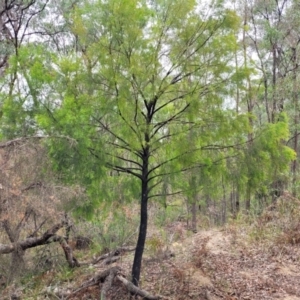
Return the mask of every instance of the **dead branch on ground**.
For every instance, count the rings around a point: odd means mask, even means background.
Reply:
[[[92,261],[87,261],[83,262],[82,261],[80,265],[84,265],[97,264],[100,262],[102,263],[100,264],[107,265],[113,263],[118,260],[120,256],[124,254],[126,252],[130,252],[135,250],[135,248],[125,247],[118,247],[118,248],[108,253],[102,255],[93,259]]]
[[[57,231],[64,226],[64,222],[62,222],[55,225],[44,233],[42,236],[38,237],[29,237],[22,241],[13,243],[11,244],[0,244],[0,254],[6,254],[11,253],[17,249],[18,248],[22,248],[20,249],[24,250],[38,246],[47,244],[50,238],[54,236]]]
[[[120,267],[119,266],[115,266],[100,273],[96,275],[90,279],[84,282],[80,287],[76,289],[65,298],[68,299],[73,296],[77,293],[92,286],[98,285],[102,283],[101,295],[101,299],[105,299],[108,290],[112,287],[113,281],[115,278],[123,284],[131,294],[140,296],[144,299],[149,300],[153,300],[168,299],[162,296],[154,296],[132,284],[132,283],[125,278]],[[65,294],[67,293],[62,293]]]

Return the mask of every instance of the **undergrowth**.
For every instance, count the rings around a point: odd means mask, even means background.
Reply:
[[[289,194],[286,193],[285,195],[279,198],[273,204],[269,206],[259,215],[248,213],[250,214],[238,214],[235,219],[230,219],[224,228],[230,233],[234,235],[240,233],[240,236],[244,236],[249,243],[266,244],[295,244],[300,243],[300,201]]]
[[[190,269],[195,271],[210,270],[206,262],[210,256],[207,246],[209,238],[202,239],[200,244],[196,246],[194,253],[188,253],[185,248],[187,241],[192,240],[193,233],[189,232],[187,220],[180,219],[183,215],[181,210],[176,207],[165,210],[157,207],[151,207],[149,212],[150,220],[145,252],[145,267],[142,278],[141,285],[151,286],[148,280],[154,274],[157,282],[153,283],[153,293],[163,293],[165,285],[172,283],[177,297],[181,297],[190,287]],[[240,214],[234,219],[230,219],[228,223],[223,227],[223,231],[230,236],[233,248],[237,245],[243,243],[256,244],[265,247],[266,251],[278,251],[285,251],[285,245],[291,245],[300,244],[300,201],[286,195],[267,208],[258,216],[253,214],[245,215]],[[87,260],[112,250],[119,246],[134,246],[136,241],[139,219],[137,206],[132,207],[112,208],[101,213],[90,222],[79,220],[73,224],[70,242],[79,234],[93,240],[87,249],[74,249],[75,256],[81,261]],[[52,291],[63,286],[79,286],[84,281],[98,271],[96,266],[84,266],[74,269],[68,267],[59,244],[52,244],[32,249],[28,254],[29,261],[27,272],[16,285],[22,286],[23,299],[44,299],[41,293],[46,287]],[[9,266],[9,256],[2,255],[0,259],[0,274],[5,275],[5,271]],[[205,216],[199,216],[199,227],[201,231],[209,226]],[[3,295],[8,295],[12,286],[0,285]],[[181,264],[174,264],[172,260],[175,252],[180,255]],[[220,284],[226,290],[226,282]]]

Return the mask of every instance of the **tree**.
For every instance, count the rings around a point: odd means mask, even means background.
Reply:
[[[13,82],[9,96],[4,103],[1,132],[5,136],[13,136],[37,134],[52,137],[48,142],[50,156],[55,168],[67,182],[81,181],[92,201],[81,203],[81,211],[91,214],[99,201],[113,196],[116,192],[109,182],[118,182],[121,174],[126,176],[128,197],[140,198],[140,227],[132,271],[132,280],[135,285],[139,284],[142,259],[147,232],[149,199],[163,195],[166,182],[171,184],[170,194],[176,194],[186,186],[174,183],[182,178],[191,184],[185,187],[192,204],[196,203],[194,198],[202,188],[204,195],[216,193],[221,184],[225,217],[226,195],[230,174],[235,173],[241,160],[235,159],[233,168],[226,170],[236,155],[249,154],[234,146],[247,144],[249,115],[244,114],[239,110],[242,100],[234,99],[233,94],[243,81],[250,80],[247,71],[238,80],[239,66],[233,61],[238,57],[237,42],[239,20],[234,12],[223,8],[222,3],[214,3],[206,10],[196,1],[125,1],[117,0],[99,1],[85,1],[64,7],[63,28],[68,31],[64,47],[60,47],[55,39],[34,44],[29,42],[20,48],[18,54],[11,58],[12,66],[8,71],[17,74],[20,86]],[[286,137],[286,130],[280,130],[281,134],[272,139],[275,151],[281,136]],[[245,172],[249,183],[252,175]],[[208,186],[214,187],[214,191],[210,193]]]
[[[99,176],[104,176],[101,165],[120,173],[131,175],[132,179],[130,186],[135,194],[140,193],[140,228],[132,271],[133,284],[138,285],[147,230],[148,216],[147,208],[149,199],[155,197],[164,177],[191,169],[201,165],[195,153],[200,153],[207,146],[205,140],[185,149],[179,146],[190,130],[205,127],[205,114],[215,112],[215,124],[223,122],[223,101],[217,92],[217,88],[222,89],[230,71],[226,51],[230,52],[235,42],[230,30],[236,24],[234,14],[219,7],[214,8],[210,16],[198,14],[196,2],[167,1],[148,4],[138,1],[115,1],[103,2],[99,1],[91,6],[87,3],[76,8],[74,12],[72,29],[77,38],[77,52],[67,57],[57,58],[55,62],[55,90],[59,100],[58,108],[54,108],[50,97],[44,103],[47,112],[39,115],[38,122],[50,135],[56,132],[72,137],[78,141],[77,145],[66,150],[67,144],[62,141],[56,143],[52,153],[57,160],[59,168],[68,165],[84,174],[85,182],[90,184],[90,194],[96,189],[99,194]],[[217,46],[220,41],[225,44],[221,51]]]
[[[240,48],[237,52],[235,61],[239,68],[236,74],[238,108],[241,113],[247,113],[249,128],[247,139],[247,146],[242,155],[238,160],[238,170],[233,171],[233,178],[238,178],[237,187],[238,193],[245,196],[245,205],[246,211],[250,211],[253,196],[259,199],[271,197],[275,201],[274,195],[276,191],[282,192],[287,175],[286,163],[291,162],[295,157],[289,149],[279,145],[276,141],[281,140],[283,144],[289,139],[288,128],[285,123],[290,123],[291,119],[284,113],[286,109],[288,92],[284,86],[283,79],[287,74],[286,62],[289,56],[287,48],[287,41],[291,31],[284,28],[286,10],[289,5],[288,1],[237,1],[237,10],[243,23],[240,32]],[[282,151],[281,157],[287,159],[282,165],[278,165],[273,151],[278,151]],[[269,133],[273,128],[278,128],[278,136]],[[268,141],[269,145],[260,142],[262,137]],[[269,169],[270,162],[278,167]],[[266,205],[268,200],[260,204]]]
[[[1,270],[5,275],[8,282],[17,277],[24,271],[26,260],[24,259],[26,250],[30,248],[49,243],[49,239],[55,237],[61,244],[66,243],[65,238],[56,236],[56,233],[60,228],[69,226],[67,215],[62,208],[68,201],[76,195],[75,189],[66,186],[58,188],[57,179],[47,158],[46,150],[36,138],[20,138],[0,143],[0,160],[1,164],[0,171],[0,228],[6,235],[1,235],[0,254],[6,254],[11,253],[11,262],[9,268]],[[47,231],[45,228],[50,227]]]

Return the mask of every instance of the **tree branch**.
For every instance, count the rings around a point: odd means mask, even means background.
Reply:
[[[167,173],[161,173],[153,176],[149,178],[149,182],[150,181],[156,178],[168,175],[182,173],[180,172],[185,172],[194,169],[196,169],[209,166],[212,164],[208,165],[209,164],[196,164],[189,167],[183,168],[179,170],[175,171],[165,172]],[[236,155],[232,155],[225,157],[222,158],[211,163],[214,165],[219,163],[219,162],[229,158],[231,158],[239,156],[239,154],[234,154]],[[170,161],[168,161],[164,163],[168,163]]]
[[[107,162],[107,167],[113,170],[118,171],[124,173],[130,174],[140,179],[141,180],[142,180],[142,176],[140,174],[133,171],[132,172],[132,168],[128,168],[115,165],[108,163]],[[135,169],[138,170],[140,169]]]
[[[155,136],[158,131],[164,126],[174,120],[182,114],[190,105],[190,103],[189,103],[187,104],[186,104],[184,108],[183,108],[177,113],[172,116],[166,120],[158,123],[154,125],[154,128],[156,128],[153,133],[152,132],[151,138]]]
[[[75,144],[79,143],[74,139],[70,137],[62,135],[54,135],[52,136],[46,135],[44,136],[31,136],[18,138],[1,143],[0,144],[0,149],[3,149],[8,147],[15,146],[19,145],[29,140],[34,139],[41,140],[39,139],[54,138],[66,139],[68,140],[72,143],[70,144]]]
[[[171,196],[181,194],[184,192],[182,191],[178,191],[178,192],[163,194],[162,193],[158,194],[151,195],[150,194],[149,199],[151,198],[158,197],[167,196]]]
[[[62,222],[55,225],[44,233],[42,236],[38,237],[31,237],[19,242],[11,244],[0,244],[0,253],[2,254],[6,254],[10,253],[14,251],[19,247],[23,250],[46,244],[50,238],[54,236],[57,231],[64,226],[64,222]]]
[[[112,155],[114,154],[108,153],[106,152],[105,154],[112,157],[122,160],[122,161],[134,164],[141,168],[142,168],[142,165],[136,161],[122,157],[117,155]],[[137,168],[134,169],[138,170]]]
[[[136,150],[131,149],[130,147],[125,147],[127,146],[120,145],[114,142],[107,142],[108,144],[121,149],[128,151],[136,155],[137,157],[142,158],[141,153]]]

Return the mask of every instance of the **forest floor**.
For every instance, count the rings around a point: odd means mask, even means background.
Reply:
[[[172,245],[172,252],[175,256],[169,258],[158,255],[157,259],[145,258],[144,263],[142,287],[146,290],[155,294],[160,294],[175,300],[186,299],[202,299],[215,300],[222,299],[231,300],[238,299],[261,300],[275,299],[288,300],[300,300],[300,248],[298,243],[284,243],[280,240],[268,241],[253,241],[246,232],[235,226],[229,226],[217,229],[203,230]],[[286,237],[282,235],[282,239],[286,241]]]
[[[175,300],[196,299],[217,300],[221,299],[232,300],[236,299],[263,300],[273,299],[290,300],[300,300],[300,226],[299,209],[294,206],[286,209],[284,202],[277,207],[268,209],[252,222],[235,220],[224,226],[216,228],[200,229],[197,233],[193,233],[188,230],[185,222],[175,221],[169,224],[163,229],[151,226],[149,232],[143,263],[140,287],[153,295],[161,295],[165,299]],[[74,291],[84,282],[111,266],[106,266],[99,262],[98,264],[82,266],[73,270],[68,269],[52,270],[33,276],[24,280],[22,286],[18,285],[20,299],[66,299],[58,296],[60,291]],[[83,289],[68,296],[68,300],[100,299],[101,284]],[[106,299],[119,300],[130,299],[126,288],[117,280],[109,291]],[[130,274],[133,256],[133,252],[126,252],[119,261],[113,264],[121,267],[124,274]],[[10,299],[17,285],[6,286],[1,292],[1,299]],[[88,258],[90,254],[89,250],[78,251],[80,261]],[[166,242],[165,235],[173,237]]]

